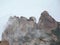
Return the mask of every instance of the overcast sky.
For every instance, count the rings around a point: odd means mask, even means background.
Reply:
[[[24,16],[28,18],[31,16],[32,16],[36,17],[37,21],[40,16],[41,12],[44,12],[42,11],[47,10],[52,17],[57,21],[60,21],[60,0],[0,0],[0,40],[1,38],[2,32],[3,32],[6,25],[5,25],[9,17],[12,16],[16,15],[19,16]]]

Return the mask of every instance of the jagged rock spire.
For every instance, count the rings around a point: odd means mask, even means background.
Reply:
[[[57,28],[57,24],[56,20],[52,17],[51,17],[47,11],[43,11],[41,14],[41,17],[39,18],[38,27],[41,29],[48,30],[46,31],[52,30],[56,28]]]

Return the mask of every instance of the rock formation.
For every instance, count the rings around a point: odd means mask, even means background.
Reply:
[[[41,13],[41,16],[38,23],[38,27],[41,29],[43,29],[50,32],[50,30],[55,29],[57,26],[57,22],[54,20],[56,19],[54,19],[49,15],[47,11],[45,11]]]
[[[60,37],[59,37],[59,34],[57,34],[57,30],[59,31],[60,30],[60,23],[59,22],[55,21],[55,19],[52,18],[48,13],[47,11],[45,11],[41,13],[41,16],[38,23],[36,23],[36,18],[35,17],[31,17],[28,19],[22,16],[21,17],[17,17],[17,16],[11,17],[9,19],[7,23],[6,29],[4,31],[2,35],[2,41],[8,41],[9,42],[9,45],[55,45],[59,42],[58,40]],[[56,28],[59,27],[59,29]],[[59,26],[58,25],[59,25]],[[56,29],[57,29],[57,30]],[[60,32],[59,33],[60,33]]]
[[[0,41],[0,45],[8,45],[10,44],[6,41]]]

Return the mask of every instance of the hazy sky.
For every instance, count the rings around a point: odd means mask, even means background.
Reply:
[[[22,16],[28,17],[33,16],[37,18],[37,21],[40,16],[41,12],[44,12],[42,11],[47,10],[52,17],[57,21],[60,21],[60,0],[0,0],[0,40],[1,38],[2,32],[4,31],[5,25],[10,15],[11,16],[15,16],[13,15]]]

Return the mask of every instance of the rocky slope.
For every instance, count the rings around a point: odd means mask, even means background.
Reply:
[[[13,16],[15,17],[10,17],[7,23],[6,29],[5,30],[2,35],[2,41],[8,41],[9,43],[9,45],[59,45],[60,41],[60,34],[59,36],[60,32],[60,22],[58,22],[49,15],[47,11],[45,11],[41,13],[41,17],[39,19],[38,23],[36,23],[36,18],[35,17],[31,17],[28,19],[22,16],[21,17]]]

